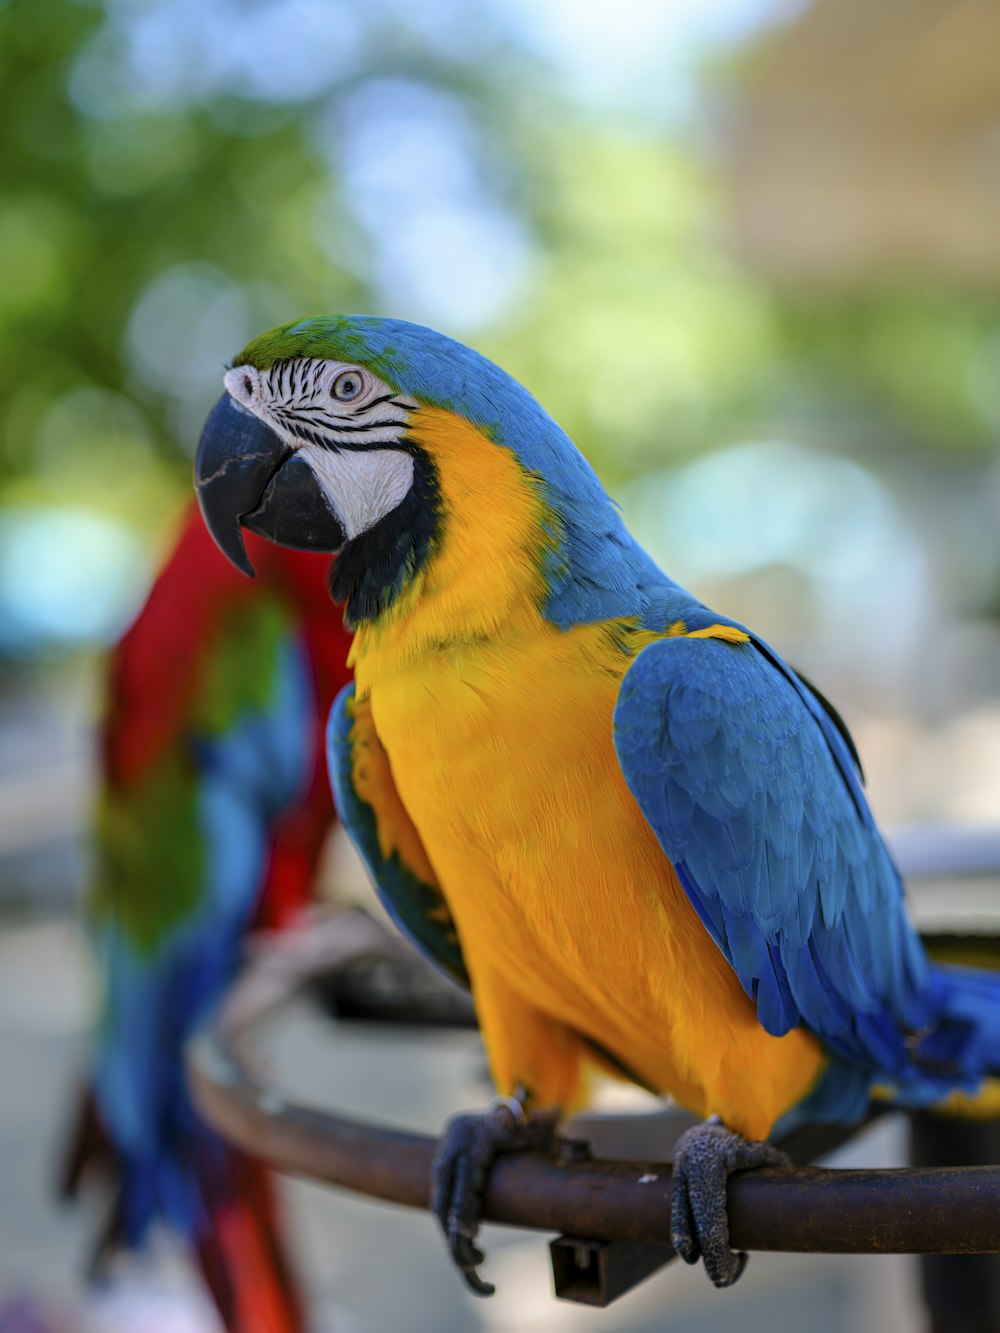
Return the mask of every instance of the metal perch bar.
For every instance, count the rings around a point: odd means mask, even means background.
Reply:
[[[373,955],[406,964],[410,953],[372,921],[358,915],[329,923],[310,937],[308,957],[296,949],[261,955],[236,983],[213,1024],[192,1043],[188,1053],[189,1078],[198,1109],[224,1136],[278,1170],[344,1187],[377,1199],[426,1210],[430,1169],[436,1143],[432,1138],[291,1104],[256,1079],[239,1053],[252,1027],[315,974],[349,967]],[[906,1169],[838,1170],[801,1167],[763,1170],[734,1178],[729,1189],[731,1234],[735,1246],[747,1250],[830,1253],[982,1254],[1000,1252],[1000,1166]],[[521,1155],[500,1158],[491,1175],[483,1214],[488,1221],[568,1235],[569,1245],[592,1247],[579,1262],[590,1263],[603,1242],[628,1242],[657,1247],[658,1260],[646,1264],[646,1273],[669,1258],[670,1163],[595,1160],[585,1151],[567,1153],[565,1161]]]

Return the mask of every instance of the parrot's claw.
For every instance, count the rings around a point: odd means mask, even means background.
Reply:
[[[748,1255],[731,1250],[727,1209],[727,1182],[732,1173],[767,1166],[792,1165],[787,1155],[769,1143],[745,1139],[718,1123],[709,1122],[686,1130],[677,1141],[674,1152],[671,1239],[678,1254],[690,1265],[703,1258],[707,1274],[716,1287],[727,1287],[736,1282],[746,1267]]]
[[[479,1227],[485,1190],[494,1160],[499,1154],[520,1151],[538,1151],[550,1149],[555,1139],[555,1117],[542,1115],[527,1117],[519,1101],[504,1098],[482,1112],[460,1114],[448,1120],[432,1165],[431,1180],[431,1208],[443,1229],[452,1258],[473,1292],[483,1296],[493,1295],[495,1287],[481,1278],[477,1270],[485,1257],[474,1243]]]

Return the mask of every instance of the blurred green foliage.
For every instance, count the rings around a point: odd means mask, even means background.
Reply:
[[[373,309],[435,322],[434,287],[450,264],[445,240],[428,270],[426,250],[409,258],[416,288],[392,257],[420,218],[409,206],[399,127],[427,94],[429,138],[439,122],[453,136],[452,159],[425,141],[414,174],[428,200],[460,177],[462,208],[502,224],[517,243],[508,275],[502,250],[482,256],[514,294],[456,321],[444,304],[435,321],[498,358],[554,412],[612,483],[719,444],[792,427],[800,439],[864,449],[918,443],[930,451],[993,450],[1000,421],[998,304],[936,291],[894,289],[857,296],[780,296],[736,266],[722,243],[718,190],[693,143],[559,95],[552,72],[521,44],[499,7],[477,6],[474,24],[449,2],[287,9],[292,43],[296,14],[344,32],[343,59],[328,71],[290,66],[283,85],[278,47],[257,51],[258,67],[207,58],[236,48],[234,25],[252,19],[272,44],[283,20],[282,0],[244,5],[10,0],[0,10],[0,69],[6,109],[0,124],[0,246],[5,266],[0,291],[0,499],[81,502],[147,530],[163,522],[165,493],[182,493],[201,417],[216,393],[222,364],[249,336],[281,320],[316,311]],[[371,115],[395,98],[403,110],[368,142]]]
[[[330,309],[365,310],[375,304],[365,262],[366,239],[322,139],[344,101],[363,84],[390,74],[447,89],[483,122],[490,120],[507,71],[500,52],[491,62],[487,40],[479,45],[492,75],[481,81],[459,61],[439,57],[435,42],[387,16],[369,18],[366,46],[351,69],[306,97],[256,99],[228,86],[224,74],[201,90],[148,96],[129,58],[130,28],[144,7],[71,0],[13,0],[0,8],[0,73],[6,112],[0,123],[0,235],[5,275],[0,287],[1,414],[0,499],[72,499],[145,525],[162,517],[164,488],[186,484],[200,416],[218,391],[222,363],[254,332],[293,315]],[[212,4],[177,11],[177,27],[203,28]],[[351,11],[329,6],[329,22],[351,22]],[[211,305],[219,328],[204,326]]]

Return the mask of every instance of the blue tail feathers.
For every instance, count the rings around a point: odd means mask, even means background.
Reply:
[[[922,1064],[942,1064],[959,1073],[961,1086],[976,1085],[985,1076],[1000,1075],[1000,974],[980,969],[954,965],[938,965],[935,969],[942,982],[941,1020],[935,1030],[917,1045],[917,1059]]]

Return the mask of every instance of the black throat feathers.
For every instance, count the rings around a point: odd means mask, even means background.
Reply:
[[[370,528],[346,543],[332,565],[328,577],[328,587],[333,600],[345,605],[345,623],[351,630],[372,622],[389,609],[430,556],[441,521],[441,496],[436,470],[425,452],[414,444],[404,441],[403,445],[414,459],[413,482],[404,499]]]

